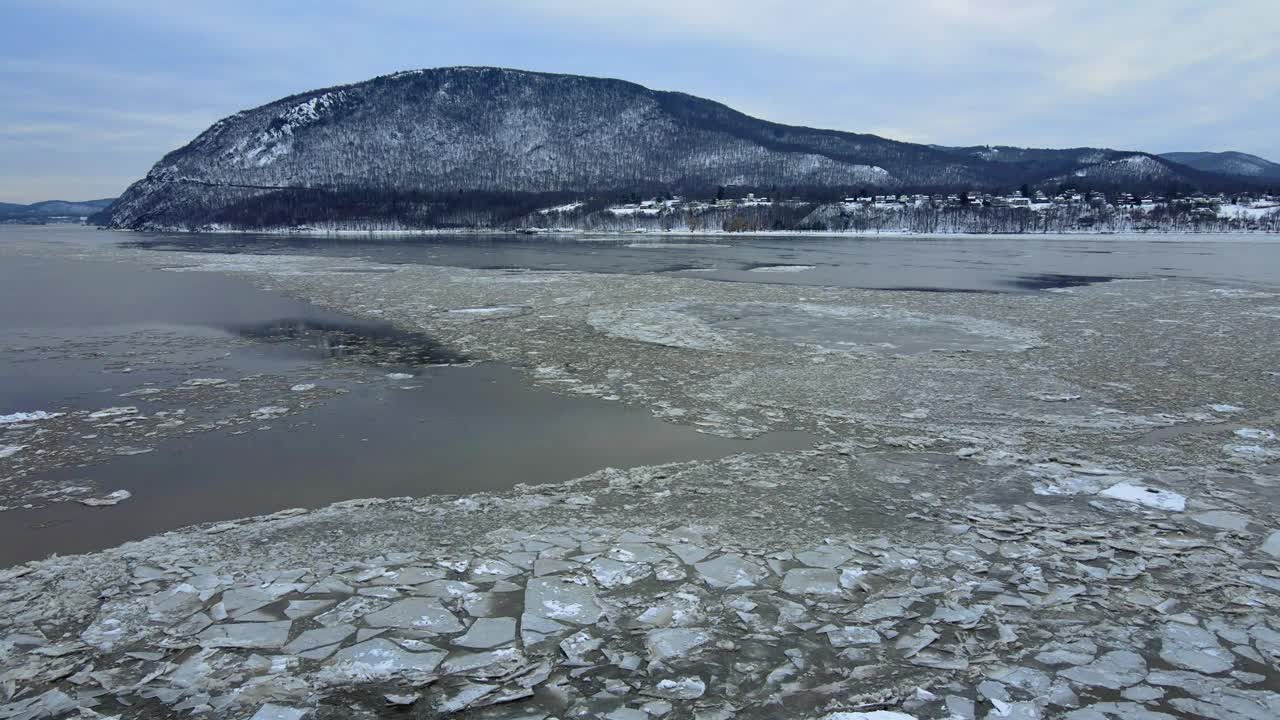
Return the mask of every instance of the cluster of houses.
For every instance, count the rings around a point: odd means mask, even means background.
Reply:
[[[0,218],[0,224],[11,225],[38,225],[61,224],[87,224],[88,216],[16,216],[18,217]]]
[[[1190,210],[1204,210],[1215,214],[1220,207],[1242,207],[1262,209],[1280,208],[1280,196],[1258,193],[1206,195],[1202,194],[1171,198],[1150,194],[1140,195],[1122,192],[1109,197],[1105,193],[1068,191],[1048,196],[1044,191],[1035,191],[1028,196],[1021,192],[1004,195],[976,192],[942,195],[884,195],[847,197],[842,201],[845,206],[882,207],[897,207],[906,206],[944,208],[951,207],[1023,207],[1033,209],[1045,209],[1058,206],[1077,206],[1086,205],[1100,207],[1109,205],[1123,209],[1152,209],[1167,205]]]
[[[1241,208],[1266,211],[1280,207],[1280,196],[1259,193],[1230,195],[1194,195],[1172,198],[1150,194],[1116,193],[1110,196],[1099,192],[1066,191],[1050,195],[1038,190],[1027,195],[1022,192],[997,194],[974,191],[949,194],[917,194],[848,196],[840,203],[847,209],[869,208],[900,209],[905,207],[928,208],[1024,208],[1042,210],[1063,206],[1084,206],[1147,210],[1168,206],[1205,215],[1219,214],[1223,208]],[[690,200],[683,197],[658,198],[611,206],[606,211],[617,216],[657,216],[667,212],[699,212],[716,209],[733,209],[779,205],[796,206],[809,204],[800,198],[774,199],[749,193],[743,197],[712,200]],[[580,202],[554,210],[580,207]]]
[[[809,203],[798,198],[786,199],[773,199],[748,193],[742,198],[723,198],[705,201],[687,199],[681,196],[644,200],[639,202],[615,205],[608,208],[607,212],[619,216],[633,215],[648,216],[657,216],[666,211],[692,212],[697,213],[709,210],[722,210],[757,207],[768,207],[777,205],[788,206],[801,206]]]

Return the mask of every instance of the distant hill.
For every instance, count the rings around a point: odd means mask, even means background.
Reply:
[[[1280,179],[1280,165],[1260,157],[1240,152],[1228,151],[1224,152],[1174,152],[1160,154],[1162,158],[1204,171],[1225,175],[1258,178]]]
[[[252,229],[354,223],[395,228],[499,225],[542,207],[586,197],[608,199],[676,193],[710,197],[723,185],[826,200],[857,191],[932,192],[968,190],[1011,190],[1025,184],[1050,188],[1068,184],[1081,189],[1169,190],[1175,188],[1225,189],[1252,181],[1208,173],[1146,153],[1102,149],[1018,150],[1010,148],[950,148],[899,142],[872,135],[785,125],[754,118],[712,101],[677,92],[660,92],[620,80],[475,67],[409,71],[354,84],[302,93],[221,119],[184,147],[166,155],[110,208],[105,221],[112,227],[138,229]]]
[[[85,201],[73,201],[53,200],[27,204],[0,203],[0,222],[39,222],[55,217],[89,217],[101,212],[115,202],[113,198]]]

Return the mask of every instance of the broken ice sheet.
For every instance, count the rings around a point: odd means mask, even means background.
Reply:
[[[1253,428],[1239,428],[1233,433],[1242,439],[1268,441],[1276,440],[1276,433],[1269,430]]]
[[[1141,656],[1131,651],[1118,650],[1106,653],[1089,664],[1070,668],[1059,672],[1061,676],[1082,685],[1101,687],[1113,690],[1117,690],[1140,683],[1146,677],[1147,665]]]
[[[652,658],[661,661],[684,657],[701,647],[711,642],[712,636],[708,631],[694,628],[655,629],[647,634],[645,644]]]
[[[1241,531],[1245,530],[1250,522],[1248,517],[1239,513],[1227,511],[1209,511],[1190,515],[1192,521],[1205,526],[1223,530]]]
[[[464,629],[454,614],[443,606],[437,598],[408,598],[399,601],[384,609],[369,613],[363,617],[364,623],[371,627],[393,627],[405,629],[418,629],[436,633],[448,633],[459,632]]]
[[[827,633],[831,645],[838,648],[876,645],[881,642],[881,635],[873,628],[858,626],[846,626],[832,630]]]
[[[1184,669],[1209,674],[1221,673],[1231,669],[1234,665],[1232,653],[1220,644],[1214,634],[1202,628],[1167,622],[1161,633],[1161,641],[1160,658],[1171,665]]]
[[[702,697],[706,691],[706,684],[700,677],[692,676],[679,678],[666,678],[659,681],[651,692],[651,694],[671,700],[690,700]]]
[[[280,649],[287,641],[292,621],[285,620],[272,622],[253,622],[222,624],[209,627],[196,637],[203,646],[210,648]]]
[[[782,588],[784,592],[795,595],[838,595],[842,592],[836,572],[830,569],[810,568],[801,568],[788,571],[784,577]]]
[[[327,662],[326,676],[352,681],[384,679],[406,673],[430,673],[438,667],[446,654],[442,652],[410,652],[383,638],[376,638],[342,649]]]
[[[249,720],[303,720],[309,712],[306,708],[296,708],[272,703],[268,703],[261,706],[261,707]]]
[[[604,612],[596,602],[594,589],[584,585],[566,581],[558,576],[550,576],[530,579],[526,585],[525,600],[526,613],[558,621],[565,621],[583,625],[594,624]]]
[[[45,411],[34,411],[32,412],[18,412],[2,415],[0,415],[0,426],[34,422],[56,418],[61,416],[65,413],[53,413]]]
[[[478,618],[472,625],[465,634],[453,640],[453,644],[463,647],[482,649],[489,649],[514,642],[516,635],[516,622],[514,618],[506,617],[497,618]]]
[[[695,564],[695,569],[704,581],[713,588],[742,588],[753,587],[766,576],[766,572],[758,565],[738,555],[726,554]]]

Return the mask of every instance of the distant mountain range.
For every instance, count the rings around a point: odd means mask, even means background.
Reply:
[[[42,221],[54,217],[79,217],[92,216],[109,207],[116,200],[113,198],[84,201],[69,201],[55,200],[26,204],[0,203],[0,221]]]
[[[1229,151],[1225,152],[1179,152],[1163,153],[1160,157],[1207,172],[1233,176],[1280,180],[1280,165],[1257,156],[1239,152]]]
[[[385,220],[390,227],[496,226],[541,207],[582,198],[613,199],[674,193],[709,196],[726,186],[823,200],[854,192],[924,192],[1074,187],[1084,190],[1236,190],[1263,186],[1270,176],[1228,171],[1140,152],[1090,148],[1043,150],[1002,147],[943,147],[899,142],[872,135],[785,125],[754,118],[712,101],[676,92],[660,92],[619,80],[479,67],[459,67],[398,73],[355,84],[302,93],[220,120],[184,147],[166,155],[101,217],[109,227],[140,229],[254,229],[356,222],[365,227]]]

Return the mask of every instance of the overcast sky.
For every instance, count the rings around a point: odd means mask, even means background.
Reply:
[[[467,64],[606,76],[707,97],[769,120],[879,134],[901,140],[957,145],[996,144],[1047,147],[1100,146],[1161,152],[1177,150],[1241,150],[1280,161],[1280,0],[1070,0],[889,0],[885,1],[651,0],[624,3],[601,0],[420,0],[221,0],[217,2],[120,0],[0,0],[0,201],[77,200],[118,195],[166,152],[179,147],[220,117],[299,91],[350,82],[405,69]]]

